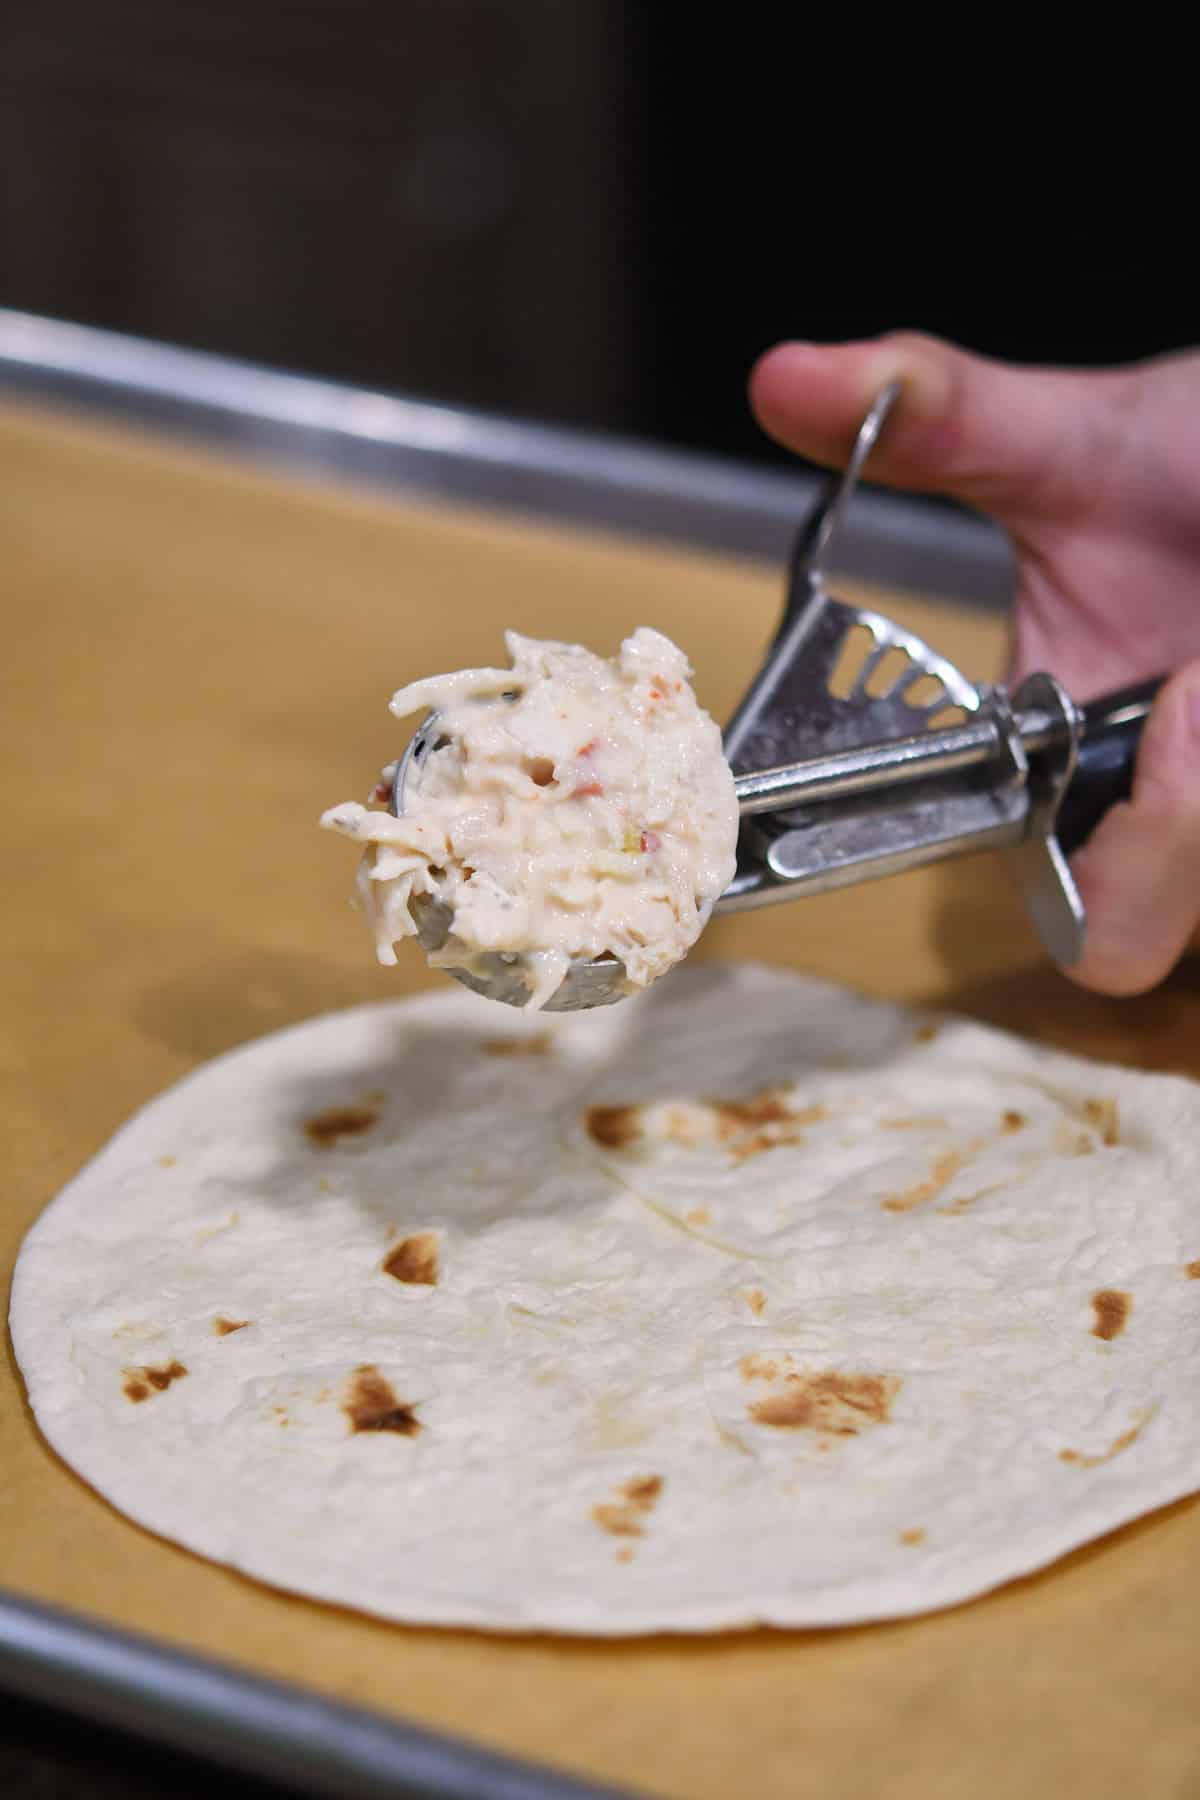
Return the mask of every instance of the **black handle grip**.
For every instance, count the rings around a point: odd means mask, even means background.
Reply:
[[[1082,708],[1084,723],[1078,750],[1077,765],[1058,812],[1055,831],[1061,847],[1068,856],[1082,845],[1111,805],[1129,797],[1136,754],[1149,707],[1166,678],[1160,677],[1091,701]]]

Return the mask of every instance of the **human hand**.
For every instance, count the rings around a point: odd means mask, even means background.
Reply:
[[[991,514],[1013,541],[1018,567],[1010,680],[1042,668],[1054,673],[1077,701],[1170,671],[1144,730],[1130,800],[1113,806],[1071,863],[1090,921],[1083,959],[1066,972],[1083,985],[1112,994],[1142,993],[1166,976],[1200,924],[1200,353],[1187,353],[1095,373],[1022,368],[977,357],[930,337],[900,332],[871,342],[829,346],[782,344],[763,356],[750,377],[751,404],[761,425],[779,441],[818,464],[842,466],[865,410],[886,382],[899,379],[902,392],[869,465],[869,478],[907,489],[952,496]]]

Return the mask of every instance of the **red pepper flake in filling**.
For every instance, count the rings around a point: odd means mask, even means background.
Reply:
[[[602,784],[595,779],[587,783],[582,784],[575,789],[572,796],[574,798],[593,796],[601,796],[604,791]]]
[[[640,848],[643,853],[653,853],[661,849],[661,836],[655,832],[650,830],[641,832],[640,841]]]
[[[578,748],[576,754],[578,758],[585,758],[591,756],[599,746],[599,738],[593,738]]]

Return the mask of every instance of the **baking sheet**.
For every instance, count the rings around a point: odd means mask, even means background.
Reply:
[[[706,704],[727,716],[776,622],[780,575],[731,559],[633,547],[471,515],[330,495],[106,432],[10,410],[0,416],[6,686],[0,830],[4,835],[6,1169],[0,1247],[6,1269],[37,1210],[131,1111],[205,1057],[314,1013],[427,985],[417,958],[381,972],[347,903],[347,848],[314,829],[322,805],[363,791],[365,776],[399,747],[385,699],[408,676],[494,658],[503,626],[612,646],[633,625],[652,622],[688,647]],[[668,1794],[1013,1795],[1043,1790],[1179,1795],[1200,1787],[1200,1505],[1185,1501],[989,1598],[935,1618],[846,1631],[607,1644],[399,1629],[274,1593],[167,1546],[119,1518],[55,1459],[33,1427],[10,1356],[0,1379],[0,1585],[346,1700],[602,1781]],[[699,954],[776,960],[897,997],[937,998],[1075,1049],[1200,1075],[1200,968],[1188,963],[1161,994],[1120,1004],[1082,995],[1045,969],[1001,865],[987,858],[713,923]],[[901,617],[978,677],[997,673],[1005,650],[1001,622],[863,588],[857,596]]]

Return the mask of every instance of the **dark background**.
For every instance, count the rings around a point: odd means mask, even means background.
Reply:
[[[751,456],[772,457],[747,417],[743,385],[753,356],[781,336],[832,339],[904,326],[933,330],[1002,357],[1080,364],[1124,360],[1197,338],[1190,199],[1144,118],[1132,70],[1101,80],[1077,65],[1039,96],[1024,77],[999,75],[994,29],[959,21],[928,44],[887,45],[865,12],[835,30],[808,17],[793,40],[776,9],[685,7],[639,0],[57,0],[0,0],[0,303],[359,382],[494,410]],[[1044,60],[1045,38],[1027,34],[1021,56],[1027,70]]]

